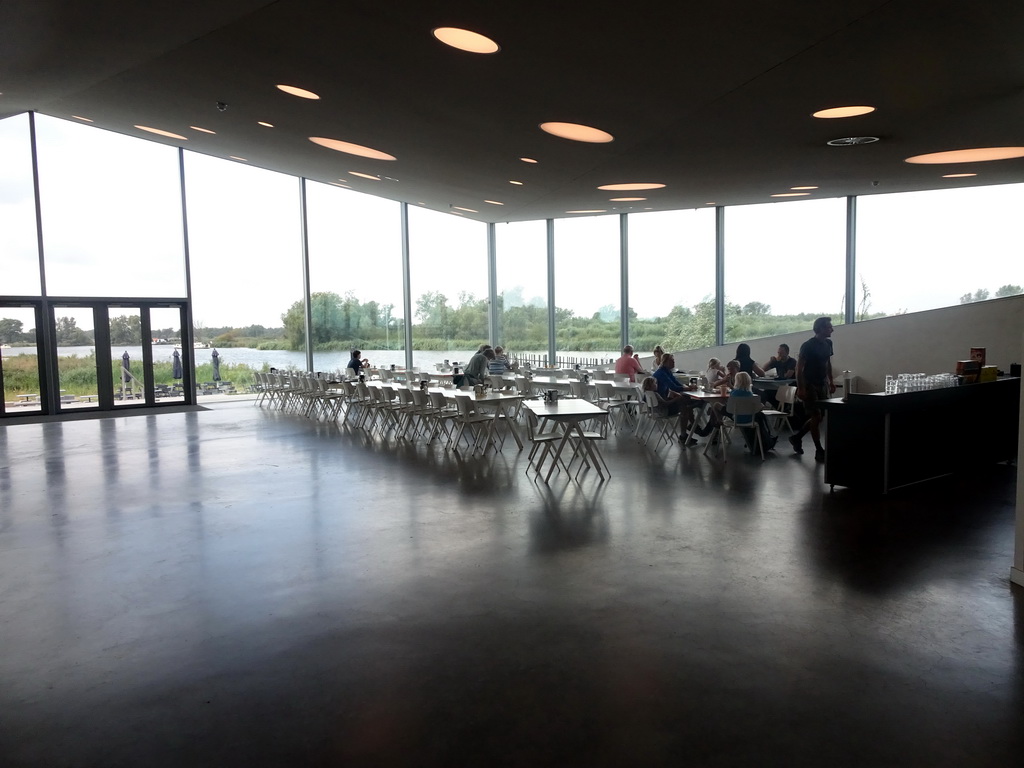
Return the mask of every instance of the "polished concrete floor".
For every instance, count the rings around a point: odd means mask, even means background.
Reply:
[[[624,434],[608,444],[611,481],[554,479],[549,489],[524,474],[525,457],[508,445],[497,458],[463,459],[436,446],[395,445],[242,402],[192,412],[0,427],[0,766],[632,766],[1018,766],[1024,763],[1024,595],[1007,583],[1012,559],[1015,469],[1005,466],[880,500],[822,487],[820,465],[782,450],[763,464],[734,451],[726,464],[676,446],[655,456]]]

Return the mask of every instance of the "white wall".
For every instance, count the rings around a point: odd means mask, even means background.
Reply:
[[[976,303],[883,318],[835,327],[833,368],[837,382],[841,379],[841,371],[849,370],[858,376],[857,392],[882,391],[885,374],[953,372],[957,360],[968,359],[971,347],[986,347],[988,363],[1008,373],[1010,364],[1022,362],[1021,332],[1024,327],[1024,294]],[[737,343],[726,346],[674,353],[677,369],[704,371],[711,356],[726,362],[734,357]],[[795,357],[802,343],[813,335],[809,327],[805,332],[749,341],[754,359],[762,366],[774,354],[779,343],[788,343]],[[644,358],[643,364],[649,368],[651,358]]]

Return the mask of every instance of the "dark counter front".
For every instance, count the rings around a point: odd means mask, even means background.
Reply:
[[[1020,405],[1020,378],[1003,377],[995,381],[950,388],[898,394],[850,394],[846,401],[836,398],[824,402],[827,415],[825,482],[833,487],[837,485],[880,493],[988,464],[1011,460],[1016,456]]]

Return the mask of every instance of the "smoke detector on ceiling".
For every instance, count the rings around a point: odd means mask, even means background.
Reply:
[[[834,139],[827,142],[827,145],[832,146],[853,146],[874,143],[879,141],[879,137],[861,136],[856,136],[854,137],[847,137]]]

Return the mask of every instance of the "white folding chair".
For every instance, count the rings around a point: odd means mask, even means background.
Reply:
[[[457,427],[453,440],[454,448],[458,451],[463,435],[464,437],[467,427],[473,439],[471,443],[467,440],[474,454],[479,447],[482,453],[487,450],[486,440],[482,440],[484,433],[488,432],[495,417],[495,413],[476,410],[473,398],[464,396],[455,397],[458,413],[454,421]]]
[[[720,418],[704,450],[705,456],[708,451],[717,441],[720,457],[727,461],[727,445],[730,440],[730,434],[733,429],[754,430],[754,447],[760,454],[762,461],[764,460],[764,447],[761,440],[760,426],[757,422],[756,415],[762,410],[759,396],[739,397],[732,395],[727,402],[727,409],[732,416]],[[750,417],[749,422],[739,420],[746,416]]]
[[[443,432],[447,438],[445,448],[451,444],[452,434],[451,424],[458,416],[457,408],[450,404],[443,392],[429,392],[428,397],[431,407],[426,413],[427,418],[434,423],[426,442],[430,443],[439,432]]]
[[[613,417],[616,431],[631,418],[629,412],[632,403],[620,395],[613,385],[613,381],[596,381],[595,386],[597,394],[595,404],[609,412]]]
[[[769,419],[772,430],[777,434],[784,425],[789,432],[794,431],[789,419],[794,415],[796,399],[796,387],[791,384],[778,388],[776,395],[778,405],[778,409],[765,409],[762,413]]]
[[[526,470],[527,474],[531,468],[540,475],[546,457],[552,452],[553,448],[562,438],[562,433],[557,430],[541,434],[537,416],[531,409],[524,408],[527,428],[527,435],[532,447],[528,456],[528,465]],[[560,459],[559,463],[564,467],[564,462]],[[540,456],[537,455],[540,450]]]
[[[645,417],[651,424],[643,441],[645,445],[649,443],[650,438],[656,431],[659,436],[653,451],[658,451],[662,444],[672,445],[679,428],[680,414],[667,414],[659,401],[657,393],[652,391],[646,391],[644,395]]]

